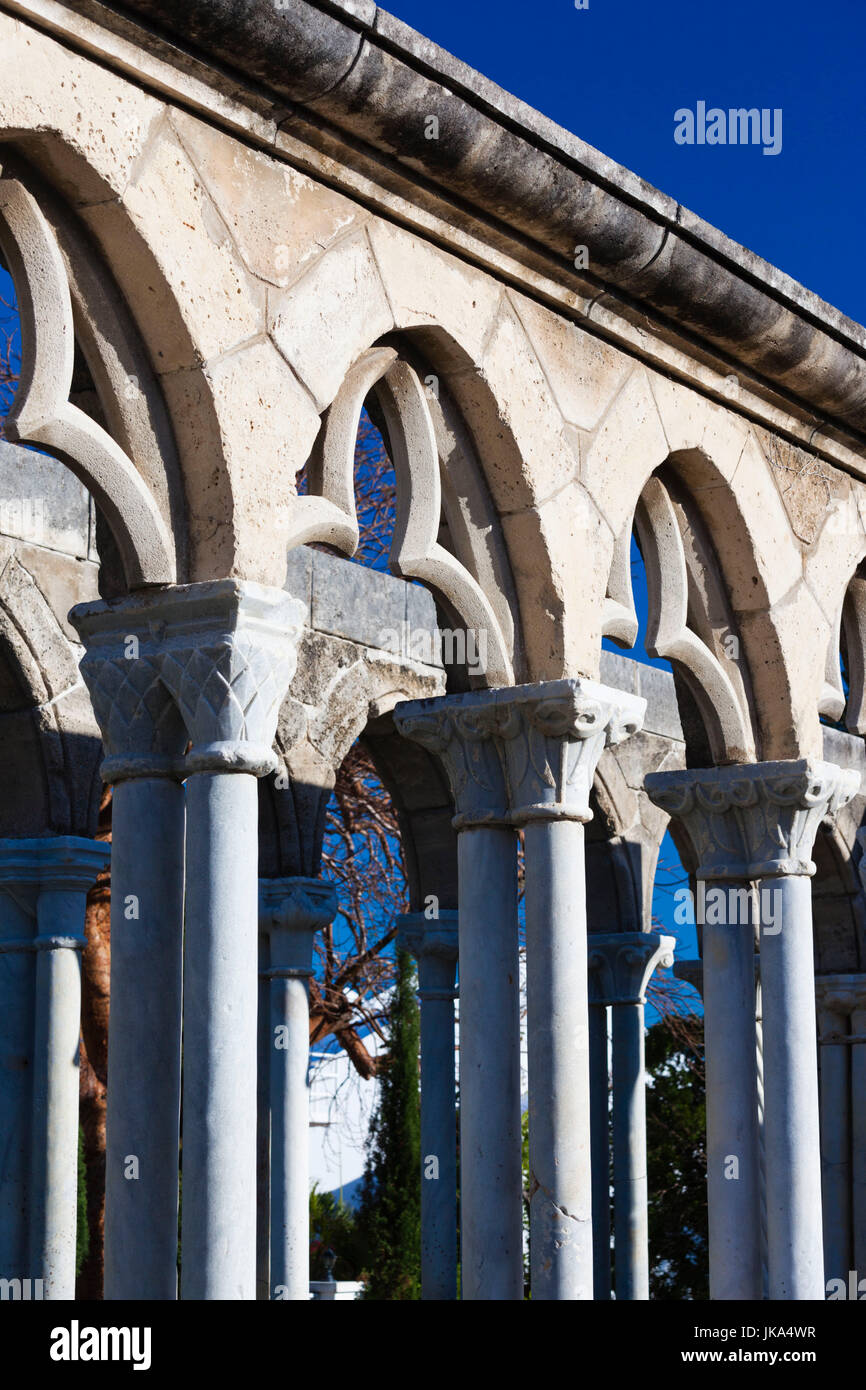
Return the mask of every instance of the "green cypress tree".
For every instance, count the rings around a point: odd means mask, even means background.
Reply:
[[[359,1213],[367,1251],[366,1298],[378,1300],[411,1300],[420,1298],[420,1104],[418,1059],[420,1028],[418,1004],[415,995],[415,968],[407,952],[397,952],[397,974],[390,1015],[389,1047],[380,1062],[379,1098],[368,1139],[367,1161]]]

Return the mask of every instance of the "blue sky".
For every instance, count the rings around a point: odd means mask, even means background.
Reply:
[[[861,227],[864,219],[863,132],[866,116],[864,65],[866,10],[862,0],[787,0],[733,0],[712,4],[694,0],[589,0],[589,9],[577,11],[572,0],[388,0],[384,8],[779,267],[859,322],[866,322],[866,298]],[[744,106],[782,110],[782,150],[777,156],[763,156],[760,147],[676,145],[673,138],[675,110],[701,101],[726,109]]]

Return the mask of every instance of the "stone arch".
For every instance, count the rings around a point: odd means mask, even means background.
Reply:
[[[532,347],[507,296],[488,278],[402,233],[375,225],[349,234],[319,258],[291,289],[275,297],[270,331],[274,341],[326,419],[314,453],[321,450],[330,423],[337,422],[348,439],[347,417],[358,411],[367,392],[388,375],[387,349],[396,345],[427,364],[429,372],[444,389],[479,465],[476,513],[482,489],[489,499],[489,514],[479,526],[467,506],[462,518],[463,559],[478,565],[501,598],[501,586],[513,587],[515,612],[496,614],[500,626],[516,628],[513,645],[521,677],[562,675],[568,642],[560,628],[565,616],[562,593],[567,554],[550,552],[543,505],[549,495],[574,482],[577,459]],[[314,507],[312,498],[297,498],[289,535],[295,543],[315,538],[349,546],[353,537],[333,511]],[[498,557],[481,535],[492,519],[505,542]]]
[[[790,758],[813,752],[820,740],[817,710],[824,678],[824,656],[830,623],[805,578],[804,550],[793,531],[770,466],[749,423],[691,391],[641,371],[624,388],[603,426],[605,459],[614,454],[622,466],[616,491],[599,477],[602,457],[592,451],[584,476],[591,484],[598,477],[601,509],[617,537],[608,583],[604,631],[628,641],[630,605],[624,558],[638,500],[652,474],[665,467],[691,497],[712,544],[737,630],[751,685],[753,749],[727,742],[724,760]],[[632,483],[623,487],[623,471]]]

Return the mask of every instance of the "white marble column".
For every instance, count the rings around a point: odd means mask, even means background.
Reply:
[[[461,1295],[464,1300],[523,1300],[519,980],[517,900],[517,841],[508,821],[502,760],[496,745],[496,691],[398,704],[393,714],[398,730],[440,757],[448,775],[457,813],[454,823],[458,831],[460,1001],[460,1115]]]
[[[71,614],[87,649],[81,665],[106,752],[101,775],[112,791],[111,958],[106,1139],[104,1294],[106,1301],[177,1299],[178,1194],[185,819],[182,756],[188,738],[179,714],[159,675],[159,662],[148,655],[146,637],[152,609],[133,599],[120,604],[84,604]]]
[[[707,771],[653,775],[645,783],[653,799],[686,822],[705,879],[728,884],[721,921],[733,923],[732,885],[756,882],[759,906],[765,1090],[764,1135],[767,1203],[768,1289],[770,1299],[801,1300],[824,1297],[821,1177],[810,874],[815,870],[809,856],[821,818],[833,814],[854,794],[860,777],[823,762],[805,760],[730,767]],[[748,991],[750,1012],[754,999],[744,942],[738,950],[735,995]],[[708,1038],[708,1113],[718,1091],[709,1074],[710,1042]],[[736,1109],[732,1104],[728,1124],[734,1157]],[[705,1011],[709,1003],[710,963],[705,959]],[[744,1053],[742,1082],[738,1090],[746,1110],[746,1065]],[[741,1032],[748,1015],[745,1000],[737,1011]],[[754,1057],[754,1036],[751,1022],[749,1048]],[[753,1216],[753,1229],[759,1230],[759,1216]],[[730,1055],[731,1031],[724,1043]],[[727,1191],[739,1191],[732,1180]]]
[[[825,1281],[842,1278],[847,1288],[849,1270],[856,1267],[853,1263],[852,1218],[852,1127],[850,1022],[856,999],[855,976],[826,975],[815,977],[819,1051],[819,1078]]]
[[[608,1006],[598,991],[598,972],[592,969],[592,937],[590,937],[588,978],[589,1000],[590,1137],[592,1188],[593,1278],[593,1297],[597,1302],[611,1299],[611,1220],[610,1181],[611,1177]]]
[[[260,925],[270,944],[266,977],[270,999],[267,1014],[259,1020],[259,1028],[266,1028],[269,1081],[270,1139],[269,1211],[270,1215],[270,1298],[281,1301],[308,1301],[309,1293],[309,988],[315,932],[324,929],[337,914],[335,887],[318,879],[291,878],[259,880]]]
[[[421,1123],[421,1268],[422,1300],[445,1301],[456,1299],[457,1255],[457,1204],[455,1060],[455,974],[458,957],[458,912],[445,910],[430,918],[418,912],[398,917],[399,941],[418,961],[420,1017]]]
[[[587,681],[565,680],[497,692],[499,735],[504,751],[511,824],[524,829],[529,1093],[530,1246],[532,1301],[592,1299],[592,1206],[584,823],[591,818],[589,798],[596,767],[605,745],[620,741],[641,726],[646,703],[640,699]]]
[[[230,579],[144,592],[115,603],[82,605],[71,614],[88,650],[84,664],[106,662],[122,681],[149,681],[140,694],[144,709],[171,696],[157,722],[192,745],[183,757],[186,813],[184,980],[182,1295],[184,1299],[248,1299],[255,1293],[256,1068],[258,863],[257,778],[275,766],[272,744],[279,707],[294,670],[303,606],[281,591]],[[103,730],[124,698],[99,677],[100,698],[108,707],[98,714]],[[135,1115],[139,1127],[152,1101],[156,1077]],[[153,835],[152,815],[137,833]]]
[[[22,1109],[16,1117],[30,1139],[25,1201],[27,1236],[26,1251],[19,1231],[18,1258],[28,1262],[20,1268],[0,1271],[4,1277],[42,1280],[42,1296],[50,1301],[74,1299],[77,1210],[80,1003],[80,953],[85,946],[84,925],[87,892],[109,859],[109,845],[83,838],[58,837],[0,842],[0,891],[16,905],[19,925],[32,924],[29,931],[17,938],[6,935],[0,944],[0,961],[34,954],[36,971],[26,970],[32,992],[32,1035],[27,1057],[31,1085],[29,1115]],[[2,1141],[14,1148],[17,1137],[9,1130]]]
[[[589,939],[589,966],[592,997],[611,1006],[612,1026],[614,1238],[617,1301],[636,1301],[649,1299],[648,1197],[646,1139],[645,990],[655,968],[672,966],[675,938],[653,933],[592,934]]]

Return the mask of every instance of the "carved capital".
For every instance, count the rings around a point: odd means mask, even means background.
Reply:
[[[652,801],[682,823],[690,838],[698,863],[697,878],[751,880],[784,875],[814,875],[815,866],[810,856],[819,824],[826,817],[831,817],[853,797],[859,785],[859,773],[813,759],[650,774],[645,780],[645,788]]]
[[[63,836],[57,837],[0,841],[0,894],[8,894],[31,919],[37,919],[40,897],[43,893],[68,892],[81,894],[81,934],[65,936],[42,934],[24,939],[0,936],[0,955],[17,952],[64,949],[84,949],[87,943],[83,934],[84,916],[84,896],[110,862],[111,844],[81,837]]]
[[[305,977],[312,974],[312,946],[315,932],[324,929],[332,922],[339,909],[335,886],[322,880],[298,877],[259,880],[259,930],[269,937],[270,968],[263,973],[267,978]]]
[[[668,968],[672,966],[676,942],[673,937],[654,933],[628,933],[590,934],[588,941],[588,965],[589,1003],[598,1005],[645,1004],[645,989],[656,967]]]
[[[400,733],[439,757],[447,774],[456,810],[454,825],[459,829],[475,825],[502,825],[507,823],[508,813],[505,778],[501,751],[495,736],[498,729],[496,691],[479,691],[468,694],[402,703],[394,709],[394,722]]]
[[[818,1011],[819,1026],[823,1041],[827,1040],[825,1035],[835,1028],[834,1016],[850,1016],[861,1010],[866,1010],[866,974],[851,974],[818,975],[815,979],[816,1004]]]
[[[87,649],[82,665],[109,756],[106,779],[171,771],[187,740],[193,745],[183,762],[183,775],[203,771],[245,771],[260,775],[274,768],[273,742],[280,705],[294,673],[305,606],[282,591],[228,579],[149,592],[112,602],[80,605],[70,615]]]
[[[454,986],[455,968],[458,958],[458,913],[453,910],[440,910],[438,918],[427,918],[424,913],[400,914],[397,919],[399,945],[413,955],[418,963],[419,993],[421,999],[454,998],[457,992]]]
[[[619,742],[641,728],[646,706],[643,699],[587,681],[569,679],[498,691],[498,730],[504,749],[510,820],[518,826],[537,819],[570,819],[587,822],[591,817],[589,798],[597,763],[605,746]]]
[[[158,662],[139,656],[135,659],[99,655],[95,649],[86,653],[80,664],[107,756],[102,766],[103,781],[114,784],[131,777],[180,775],[182,753],[188,739],[172,697],[160,679]]]
[[[486,824],[522,825],[531,819],[589,819],[589,793],[598,759],[605,745],[618,742],[641,727],[646,705],[643,699],[587,681],[569,679],[425,700],[397,706],[393,715],[399,731],[440,757],[448,775],[457,811],[455,827]]]

